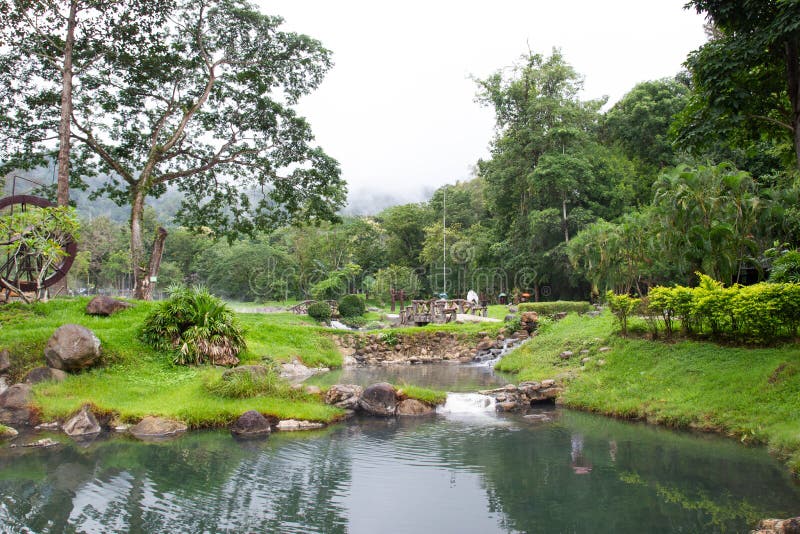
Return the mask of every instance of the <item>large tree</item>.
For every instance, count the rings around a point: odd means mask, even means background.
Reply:
[[[72,132],[79,158],[112,177],[97,193],[106,194],[121,205],[130,205],[131,257],[136,278],[135,297],[149,298],[151,272],[145,265],[144,239],[141,222],[147,196],[159,196],[172,184],[187,197],[176,218],[192,228],[209,227],[219,235],[233,236],[298,220],[331,219],[344,201],[344,186],[337,163],[314,144],[309,124],[291,109],[298,99],[318,86],[330,64],[330,52],[308,36],[280,31],[281,19],[262,14],[245,0],[197,1],[177,0],[167,21],[158,27],[158,38],[138,49],[122,48],[100,55],[73,94]],[[57,102],[52,102],[50,112],[58,112]]]
[[[732,143],[753,142],[768,136],[779,143],[789,141],[794,163],[800,167],[800,3],[796,0],[691,0],[687,5],[706,15],[716,30],[711,40],[689,56],[686,63],[693,77],[693,96],[682,118],[681,140],[685,145],[706,148],[710,139],[715,139],[722,133]]]
[[[97,65],[102,56],[142,48],[147,42],[154,26],[164,22],[172,4],[171,0],[0,0],[0,41],[4,45],[0,57],[0,96],[3,100],[2,131],[4,169],[28,169],[55,159],[57,170],[57,185],[56,198],[59,205],[68,205],[70,184],[82,186],[80,177],[71,171],[70,149],[74,90],[80,91],[82,78]]]

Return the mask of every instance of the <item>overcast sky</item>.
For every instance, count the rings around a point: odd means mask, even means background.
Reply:
[[[682,8],[687,0],[527,0],[463,1],[440,0],[391,2],[352,0],[258,0],[264,12],[284,17],[284,29],[305,33],[319,40],[333,52],[334,64],[320,88],[300,102],[299,111],[309,120],[320,145],[341,164],[343,175],[349,185],[351,208],[357,212],[372,211],[369,206],[383,207],[391,197],[397,203],[422,200],[437,186],[469,178],[476,160],[488,157],[488,147],[494,133],[493,112],[474,103],[476,87],[470,76],[484,77],[515,62],[527,50],[549,54],[553,47],[561,48],[567,61],[585,78],[585,99],[607,95],[613,104],[638,82],[676,75],[687,54],[705,41],[702,16]]]

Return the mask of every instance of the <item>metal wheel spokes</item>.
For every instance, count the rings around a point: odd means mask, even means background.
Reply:
[[[43,267],[42,258],[35,255],[21,254],[13,255],[2,251],[0,255],[0,278],[5,283],[1,289],[6,289],[10,286],[25,292],[38,291],[37,280]],[[42,279],[41,288],[50,287],[65,277],[73,262],[77,249],[77,243],[71,236],[55,236],[67,254],[58,262],[48,267]],[[30,195],[15,195],[0,199],[0,215],[9,215],[18,211],[25,211],[56,206],[53,203],[43,198]],[[0,241],[7,242],[13,240],[15,236],[2,235]]]

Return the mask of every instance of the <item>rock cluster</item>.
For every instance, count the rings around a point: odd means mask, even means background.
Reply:
[[[525,411],[533,405],[538,403],[549,402],[553,402],[563,393],[563,388],[557,384],[555,380],[550,379],[539,382],[533,381],[523,382],[518,385],[510,384],[500,388],[481,391],[480,393],[493,397],[496,401],[496,407],[497,411],[510,412]]]
[[[390,336],[379,334],[354,335],[335,338],[345,358],[345,365],[372,366],[403,364],[408,365],[446,362],[463,363],[488,359],[499,355],[504,346],[511,347],[530,336],[527,330],[520,330],[511,337],[507,337],[502,333],[496,337],[491,337],[485,332],[478,333],[476,342],[475,336],[444,332],[420,332],[408,335],[401,334]]]
[[[434,413],[435,407],[416,399],[407,398],[401,391],[397,391],[390,383],[375,383],[363,389],[358,385],[338,384],[330,387],[325,396],[325,403],[360,412],[367,415],[382,417],[405,416],[415,416],[426,415]]]
[[[521,328],[530,333],[534,331],[538,327],[538,323],[539,319],[537,313],[533,311],[528,311],[521,314],[520,322]]]
[[[765,519],[760,521],[753,534],[800,534],[800,517],[796,517],[782,520],[776,519]]]

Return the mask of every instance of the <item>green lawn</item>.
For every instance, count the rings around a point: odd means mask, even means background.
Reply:
[[[67,323],[82,324],[94,332],[102,342],[103,366],[72,376],[62,383],[40,384],[35,389],[36,400],[45,419],[62,418],[77,410],[83,403],[92,403],[100,410],[115,413],[122,421],[134,421],[147,414],[178,418],[195,427],[224,425],[245,411],[253,409],[282,418],[333,421],[343,412],[318,401],[262,397],[247,399],[230,399],[211,395],[203,387],[203,377],[208,368],[174,366],[170,355],[155,351],[138,340],[137,332],[152,304],[139,302],[133,307],[109,318],[87,316],[83,313],[88,299],[57,299],[45,304],[29,306],[12,305],[0,308],[0,346],[12,352],[12,378],[18,379],[31,368],[45,364],[43,353],[46,342],[58,326]],[[296,356],[309,365],[341,365],[341,357],[326,334],[308,318],[288,314],[243,314],[239,316],[247,331],[248,350],[240,356],[244,363],[257,363],[267,357],[280,362]]]
[[[518,373],[519,380],[548,378],[569,372],[576,376],[569,383],[562,400],[568,406],[615,416],[640,419],[677,428],[692,428],[720,432],[748,442],[766,443],[775,452],[787,460],[795,473],[800,473],[800,344],[792,343],[770,348],[750,348],[724,347],[713,343],[684,340],[669,342],[619,338],[611,316],[606,313],[596,318],[574,315],[545,327],[540,335],[502,360],[497,368]],[[592,360],[581,370],[580,349],[587,349]],[[571,350],[576,354],[565,363],[558,355],[565,350]],[[606,344],[612,351],[599,353],[597,349]],[[597,365],[600,359],[606,360],[604,365]]]

